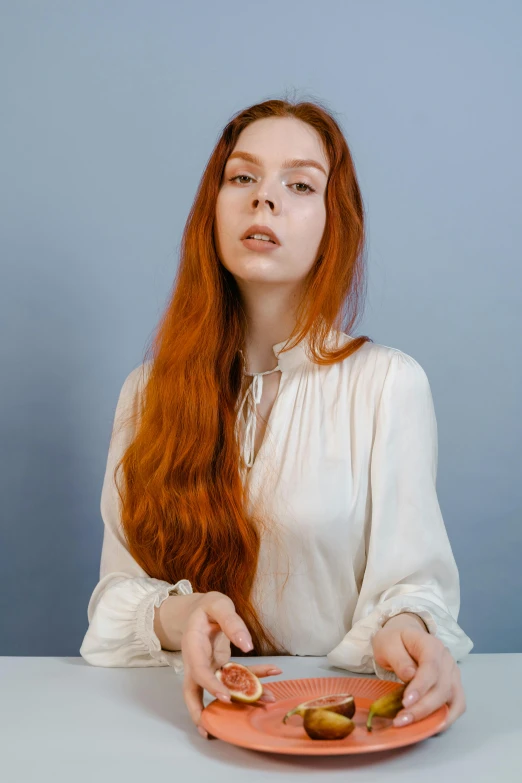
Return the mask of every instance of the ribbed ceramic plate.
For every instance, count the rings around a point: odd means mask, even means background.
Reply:
[[[371,678],[332,678],[325,677],[268,682],[266,687],[274,694],[276,701],[272,703],[259,702],[251,705],[237,703],[227,704],[215,700],[204,709],[201,718],[201,723],[210,734],[229,743],[254,750],[274,753],[308,755],[336,755],[384,751],[416,743],[441,731],[449,711],[448,705],[444,705],[423,719],[403,727],[394,727],[392,719],[373,717],[372,722],[372,732],[367,731],[366,725],[370,704],[385,694],[399,687],[399,683]],[[356,710],[352,719],[356,724],[354,731],[342,740],[313,740],[305,733],[302,717],[294,715],[284,725],[282,719],[286,713],[302,702],[325,695],[342,693],[353,694]]]

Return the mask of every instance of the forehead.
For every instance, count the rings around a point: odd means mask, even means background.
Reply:
[[[235,146],[227,161],[242,160],[261,168],[272,165],[284,170],[307,167],[314,169],[323,175],[328,176],[329,163],[324,151],[322,141],[317,131],[308,124],[296,118],[290,117],[268,117],[253,122],[241,131]]]
[[[320,162],[310,158],[289,158],[281,162],[281,169],[286,170],[301,168],[313,168],[327,176],[327,173],[324,167]],[[264,163],[260,157],[246,151],[237,150],[229,155],[228,162],[237,159],[251,163],[262,168]]]

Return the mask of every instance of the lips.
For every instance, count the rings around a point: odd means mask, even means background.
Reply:
[[[254,234],[264,234],[270,237],[271,240],[276,244],[280,245],[281,243],[274,231],[268,226],[258,224],[254,224],[247,229],[244,233],[241,238],[243,240]]]

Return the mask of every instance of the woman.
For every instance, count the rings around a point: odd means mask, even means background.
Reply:
[[[359,314],[364,278],[364,206],[348,146],[336,121],[320,104],[270,100],[242,111],[226,126],[207,165],[183,235],[181,258],[172,297],[144,363],[129,374],[119,396],[102,494],[104,534],[99,581],[88,605],[89,626],[80,653],[89,663],[102,666],[171,666],[183,674],[183,695],[194,724],[200,724],[203,688],[225,701],[230,697],[214,673],[232,655],[326,655],[333,666],[408,683],[405,706],[414,721],[449,703],[448,727],[466,709],[458,664],[474,645],[457,624],[460,603],[459,576],[436,496],[437,428],[429,382],[421,366],[404,352],[349,334]],[[251,667],[260,678],[275,671],[271,664]]]

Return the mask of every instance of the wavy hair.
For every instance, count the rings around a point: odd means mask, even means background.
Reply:
[[[337,121],[320,103],[272,99],[237,112],[224,128],[204,171],[183,232],[179,264],[169,299],[146,353],[144,364],[148,371],[137,406],[133,439],[115,468],[114,478],[121,501],[121,522],[130,553],[149,576],[174,583],[183,577],[191,581],[194,592],[220,591],[230,597],[251,634],[254,648],[248,655],[285,654],[261,622],[251,599],[263,527],[268,524],[262,515],[247,511],[247,497],[239,469],[241,454],[235,431],[238,402],[252,378],[243,375],[247,323],[236,280],[220,261],[215,244],[215,207],[227,160],[244,128],[257,120],[270,117],[294,117],[308,124],[318,133],[331,166],[326,191],[326,223],[316,259],[307,276],[287,351],[306,337],[315,364],[330,365],[344,360],[372,338],[361,336],[328,353],[326,341],[331,327],[350,332],[358,318],[365,291],[365,236],[363,203],[350,151]],[[232,655],[246,654],[232,643]],[[123,478],[121,489],[116,476],[121,468]]]

